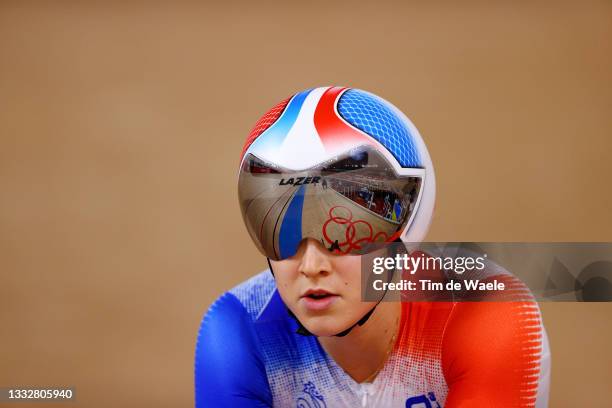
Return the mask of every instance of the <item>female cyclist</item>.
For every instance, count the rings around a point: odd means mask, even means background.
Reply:
[[[361,257],[378,242],[422,242],[431,221],[435,198],[435,177],[429,153],[416,128],[397,108],[375,95],[356,89],[329,87],[302,91],[275,106],[258,121],[243,149],[239,174],[239,196],[243,219],[256,246],[267,257],[270,268],[225,293],[214,302],[203,319],[197,341],[195,361],[195,398],[197,407],[382,407],[431,408],[452,407],[547,407],[549,351],[539,311],[535,302],[407,302],[363,301],[361,294]]]

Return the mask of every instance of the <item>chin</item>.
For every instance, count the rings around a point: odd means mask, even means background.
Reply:
[[[345,330],[350,323],[339,323],[337,318],[330,317],[326,317],[308,318],[304,320],[300,320],[307,330],[314,335],[320,337],[328,337],[333,336]]]

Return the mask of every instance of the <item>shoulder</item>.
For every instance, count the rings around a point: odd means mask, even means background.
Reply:
[[[229,402],[238,397],[243,401],[248,400],[270,402],[269,387],[255,324],[257,319],[266,308],[267,303],[275,291],[273,279],[271,287],[263,272],[239,285],[217,298],[209,308],[201,322],[196,343],[195,358],[195,381],[196,401],[198,406],[209,406],[214,402],[214,406],[233,406]]]
[[[518,395],[535,400],[536,389],[529,385],[538,383],[545,338],[538,305],[534,302],[463,302],[456,304],[449,317],[444,334],[442,354],[442,364],[445,377],[451,390],[455,387],[474,395],[478,394],[483,395],[483,390],[502,389],[491,401],[510,401]]]
[[[232,295],[243,307],[252,320],[255,321],[263,312],[270,303],[276,291],[276,285],[274,279],[269,270],[265,270],[241,283],[228,291],[227,293]]]
[[[542,333],[542,326],[539,308],[536,302],[461,302],[455,304],[449,317],[445,331],[445,344],[447,349],[453,349],[460,345],[463,349],[470,348],[469,344],[489,343],[491,347],[507,345],[516,342],[528,342],[535,338],[539,338]]]
[[[209,307],[202,320],[200,327],[199,340],[205,337],[223,336],[229,332],[234,332],[241,326],[250,326],[260,317],[268,306],[276,291],[275,283],[269,271],[263,271],[219,296]]]

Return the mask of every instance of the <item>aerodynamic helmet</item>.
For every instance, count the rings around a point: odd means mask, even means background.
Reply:
[[[276,105],[260,118],[246,140],[241,156],[239,172],[239,196],[241,211],[249,233],[259,250],[269,259],[280,260],[293,256],[304,238],[314,238],[331,251],[344,254],[366,254],[375,244],[394,241],[419,242],[424,239],[431,221],[435,198],[435,177],[432,162],[426,146],[417,129],[402,112],[386,100],[363,90],[340,87],[322,87],[299,92]]]

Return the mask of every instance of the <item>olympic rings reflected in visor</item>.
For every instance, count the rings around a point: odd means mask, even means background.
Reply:
[[[239,177],[239,198],[242,214],[249,233],[260,251],[267,257],[274,260],[281,260],[294,256],[303,238],[314,238],[335,254],[363,254],[375,249],[373,244],[395,241],[411,222],[419,203],[423,184],[422,169],[416,169],[412,175],[398,175],[386,158],[373,148],[363,147],[304,171],[290,171],[266,162],[249,153],[243,161]]]

